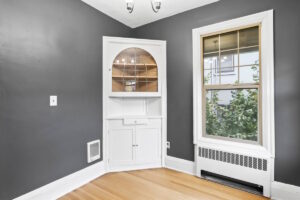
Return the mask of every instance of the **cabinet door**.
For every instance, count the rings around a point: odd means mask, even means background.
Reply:
[[[134,128],[121,128],[119,129],[110,129],[109,132],[109,163],[110,167],[114,167],[133,164],[134,160],[134,153],[135,153],[133,148],[134,144]]]
[[[136,131],[136,144],[138,145],[136,148],[136,162],[140,164],[154,163],[161,162],[161,132],[160,128],[152,128],[148,127],[144,128],[138,128],[137,126]]]

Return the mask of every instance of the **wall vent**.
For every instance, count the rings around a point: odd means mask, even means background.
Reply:
[[[87,144],[87,159],[88,163],[92,162],[100,158],[100,140],[94,140],[96,141],[92,141],[88,143]]]
[[[198,156],[203,158],[220,161],[223,162],[232,164],[255,169],[260,170],[267,171],[267,160],[265,159],[237,154],[218,150],[200,147],[199,148],[199,154]]]

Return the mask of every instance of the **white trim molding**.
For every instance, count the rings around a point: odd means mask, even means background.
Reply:
[[[181,172],[186,173],[191,175],[195,175],[195,163],[192,161],[190,161],[174,157],[168,156],[166,156],[165,161],[165,167],[171,169]]]
[[[101,176],[105,174],[104,166],[104,162],[102,161],[74,173],[62,178],[48,184],[14,199],[15,200],[39,200],[43,199],[48,200],[54,200],[74,190]]]
[[[300,194],[300,187],[283,183],[279,182],[272,182],[272,191],[271,196],[273,200],[299,200]]]

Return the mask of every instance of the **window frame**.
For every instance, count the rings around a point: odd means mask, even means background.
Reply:
[[[250,144],[259,145],[263,145],[262,134],[262,114],[261,109],[262,111],[261,79],[261,48],[261,23],[256,23],[247,25],[219,31],[206,34],[200,36],[201,44],[200,48],[201,54],[201,64],[200,62],[201,69],[201,85],[202,107],[201,105],[202,113],[202,129],[203,137],[221,140],[236,142]],[[238,66],[237,64],[238,72],[238,80],[240,80],[240,60],[239,31],[244,30],[248,28],[258,27],[258,40],[259,62],[258,66],[259,70],[259,83],[249,83],[227,84],[222,84],[221,75],[220,76],[219,84],[207,85],[204,84],[204,38],[212,36],[219,36],[219,46],[218,55],[219,59],[218,62],[219,64],[218,69],[220,74],[222,73],[220,60],[221,58],[221,51],[220,47],[221,43],[221,34],[233,32],[237,31],[237,48],[236,48],[238,56]],[[258,103],[257,101],[258,107],[258,132],[257,141],[246,140],[235,138],[224,137],[222,136],[208,135],[206,132],[206,95],[209,90],[235,90],[238,89],[258,89]]]
[[[274,35],[273,18],[274,20],[273,10],[268,10],[262,12],[217,23],[193,29],[193,110],[193,143],[196,147],[200,145],[212,148],[223,149],[223,150],[232,151],[243,152],[249,155],[255,155],[264,156],[267,158],[271,158],[274,162],[275,154],[275,138],[274,105]],[[263,67],[260,72],[261,76],[261,92],[262,98],[261,102],[262,106],[262,145],[249,144],[245,143],[241,143],[234,141],[219,140],[214,138],[203,137],[202,124],[202,92],[201,83],[202,79],[201,74],[201,43],[200,36],[208,34],[255,24],[257,24],[261,22],[261,58],[260,62]],[[197,150],[194,154],[197,155]]]

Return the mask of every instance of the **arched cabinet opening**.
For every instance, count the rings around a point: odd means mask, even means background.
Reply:
[[[132,47],[133,48],[128,48],[120,52],[113,61],[112,68],[112,92],[158,92],[158,69],[157,64],[155,60],[151,54],[144,49]]]

